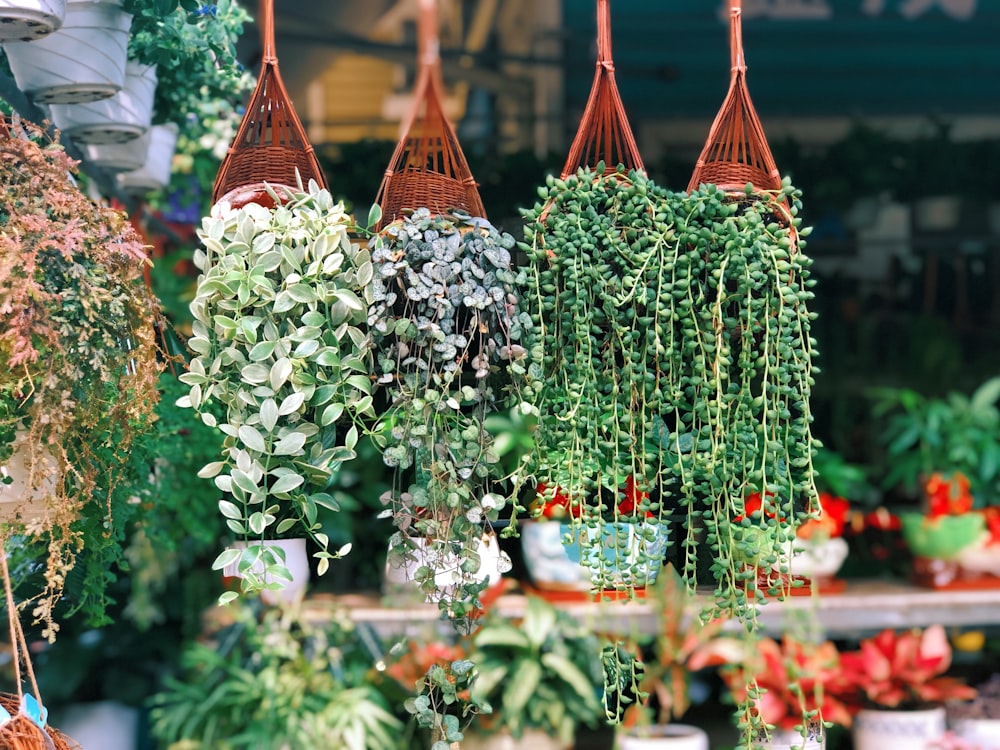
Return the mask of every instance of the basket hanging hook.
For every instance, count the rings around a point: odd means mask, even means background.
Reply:
[[[440,48],[437,0],[420,0],[418,19],[418,60],[420,65],[434,68],[438,68],[440,61]]]
[[[731,0],[730,13],[730,41],[731,63],[733,74],[745,73],[747,69],[746,65],[742,39],[742,0]]]
[[[277,64],[274,22],[274,0],[260,0],[260,12],[261,34],[263,49],[263,53],[262,64]]]

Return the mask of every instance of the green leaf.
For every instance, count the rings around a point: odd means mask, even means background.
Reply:
[[[524,658],[517,661],[504,688],[502,702],[504,712],[511,716],[518,716],[522,711],[536,691],[542,675],[542,665],[533,659]]]
[[[298,523],[297,518],[286,518],[278,523],[276,529],[276,533],[280,535],[286,533]]]
[[[583,700],[589,702],[595,699],[595,685],[571,660],[560,654],[549,652],[542,654],[541,659],[542,664],[568,684]]]
[[[252,362],[258,362],[270,358],[273,354],[277,342],[264,340],[254,345],[248,354],[248,359]],[[263,382],[262,380],[255,382]]]
[[[382,215],[382,211],[379,204],[376,203],[371,206],[368,216],[367,225],[367,229],[373,230],[377,224],[381,221]]]
[[[292,455],[300,453],[306,441],[306,435],[301,432],[293,432],[278,441],[275,445],[272,454],[278,456],[283,455]]]
[[[248,448],[259,453],[267,453],[267,447],[264,439],[260,432],[254,427],[248,425],[244,425],[239,428],[238,434],[239,438]]]
[[[334,292],[334,296],[347,307],[352,310],[358,311],[362,311],[366,308],[364,305],[354,292],[347,289],[339,289]]]
[[[267,432],[273,431],[276,425],[279,414],[277,404],[273,398],[268,398],[261,404],[260,413],[261,424]]]
[[[528,597],[527,604],[524,618],[522,622],[522,630],[535,649],[540,649],[550,634],[556,622],[557,614],[555,608],[539,597]]]
[[[220,553],[212,564],[212,570],[220,570],[236,562],[241,557],[241,549],[229,548]]]
[[[220,595],[218,601],[218,606],[225,606],[229,604],[238,598],[238,593],[234,591],[227,591]]]
[[[270,489],[273,494],[287,493],[295,489],[304,483],[304,478],[297,474],[290,474],[282,475],[273,485]]]
[[[277,294],[271,309],[274,314],[278,314],[287,312],[295,307],[297,303],[287,290],[283,290]]]
[[[340,403],[332,403],[324,409],[320,418],[320,424],[322,427],[326,427],[336,422],[342,415],[344,411],[344,405]]]
[[[295,392],[284,398],[278,409],[278,414],[282,416],[286,416],[296,412],[301,408],[305,400],[305,394],[301,392]]]
[[[258,535],[262,534],[266,526],[264,514],[260,512],[255,512],[248,518],[247,522],[252,532]]]
[[[481,630],[475,637],[475,643],[478,648],[484,648],[492,646],[509,647],[520,649],[530,649],[532,644],[530,640],[524,632],[510,625],[497,623]]]
[[[225,462],[217,461],[205,465],[198,473],[197,476],[204,479],[210,479],[216,477],[222,470],[225,466]]]
[[[286,357],[282,357],[275,362],[270,369],[269,377],[271,389],[276,392],[280,389],[292,374],[293,367],[291,361]]]
[[[348,449],[353,451],[357,444],[359,437],[358,430],[356,425],[352,425],[345,437],[344,444]]]
[[[225,500],[220,500],[218,506],[221,513],[226,518],[238,520],[242,520],[243,516],[242,509],[232,502]]]

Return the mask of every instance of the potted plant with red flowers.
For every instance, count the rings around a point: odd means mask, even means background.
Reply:
[[[559,487],[550,488],[541,482],[536,488],[536,498],[530,506],[532,520],[525,522],[520,532],[525,563],[534,585],[543,596],[550,598],[586,598],[595,585],[594,573],[596,549],[582,543],[580,533],[574,533],[572,520],[584,516],[587,499],[570,496]],[[639,516],[639,505],[648,500],[648,494],[637,487],[634,477],[630,475],[622,481],[615,508],[615,519],[609,517],[602,530],[604,554],[633,581],[638,589],[656,581],[659,567],[637,559],[628,553],[638,548],[627,541],[644,525],[642,519],[652,517],[651,511]],[[666,549],[667,538],[665,534],[660,536],[660,558]]]
[[[871,638],[863,639],[858,650],[841,654],[839,678],[830,681],[828,688],[839,700],[852,707],[854,749],[859,750],[923,750],[929,743],[939,741],[945,733],[945,701],[963,700],[975,697],[975,690],[955,678],[944,676],[951,664],[951,648],[942,626],[935,625],[922,630],[914,629],[898,633],[888,628]]]
[[[1000,549],[990,525],[1000,498],[1000,376],[985,382],[970,395],[955,392],[933,399],[907,389],[879,391],[876,412],[886,416],[886,426],[881,436],[892,468],[887,473],[885,483],[889,486],[900,484],[907,490],[919,490],[922,509],[900,514],[904,538],[914,555],[913,578],[920,584],[936,588],[976,588],[1000,586]],[[992,528],[1000,529],[995,519]]]

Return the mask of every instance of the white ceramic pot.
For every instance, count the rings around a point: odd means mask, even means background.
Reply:
[[[137,141],[145,141],[147,146],[145,163],[139,168],[119,175],[118,182],[125,191],[134,194],[144,194],[164,188],[170,183],[173,155],[175,150],[178,134],[177,126],[172,123],[154,126]]]
[[[848,543],[841,537],[832,537],[824,539],[793,539],[790,544],[792,552],[788,565],[790,574],[811,579],[820,578],[832,578],[841,568],[849,553]]]
[[[7,522],[18,520],[29,523],[45,515],[48,498],[54,493],[58,476],[58,468],[55,458],[46,451],[36,458],[34,490],[29,492],[30,464],[26,449],[22,442],[24,433],[18,433],[15,439],[13,455],[0,468],[0,511],[0,521]]]
[[[427,595],[427,601],[436,601],[452,593],[464,574],[460,571],[461,559],[454,554],[435,555],[433,551],[427,548],[426,540],[421,538],[412,538],[408,541],[413,545],[412,553],[415,559],[398,566],[394,565],[391,560],[394,539],[390,539],[390,560],[386,562],[385,576],[387,590],[396,587],[412,587],[418,569],[426,564],[434,571],[437,594]],[[502,552],[494,534],[485,534],[479,541],[478,552],[480,559],[480,567],[473,575],[476,581],[486,581],[488,587],[499,583],[503,572],[510,569],[510,561],[506,554]]]
[[[538,520],[524,523],[520,534],[524,561],[532,580],[537,588],[552,591],[589,591],[591,587],[590,570],[577,560],[572,560],[563,542],[563,536],[568,526],[558,521]]]
[[[52,104],[51,111],[54,123],[63,135],[78,143],[89,144],[118,144],[135,140],[149,129],[152,120],[153,104],[157,81],[156,67],[129,61],[127,65],[124,87],[112,97],[95,102],[79,104]],[[137,165],[128,169],[136,169],[144,162],[144,155]]]
[[[537,730],[529,729],[524,731],[519,739],[515,739],[506,731],[491,734],[469,731],[465,732],[465,738],[460,744],[462,750],[565,750],[566,746],[557,739]]]
[[[78,743],[81,748],[99,748],[103,750],[136,750],[138,746],[139,710],[116,701],[100,701],[102,702],[72,704],[50,716],[51,724]]]
[[[673,724],[657,725],[619,734],[616,739],[617,743],[617,750],[709,750],[709,739],[707,734],[699,728],[689,725]]]
[[[822,727],[813,728],[805,738],[799,731],[779,728],[771,731],[768,739],[760,741],[759,745],[762,750],[825,750],[825,737]],[[881,749],[888,750],[888,746]]]
[[[113,172],[128,172],[140,169],[146,161],[150,143],[148,136],[144,135],[124,143],[96,144],[86,146],[88,160],[103,169]]]
[[[972,743],[976,750],[1000,750],[1000,719],[972,718],[951,720],[951,728],[955,736]]]
[[[944,707],[916,711],[862,710],[854,717],[852,732],[854,750],[927,750],[928,744],[941,740],[946,730],[946,716]]]
[[[65,15],[66,0],[0,0],[0,42],[13,41],[30,42],[47,36],[60,28]]]
[[[310,569],[305,538],[246,542],[235,542],[232,547],[243,550],[255,546],[276,547],[284,551],[285,557],[285,565],[292,577],[292,581],[276,579],[283,587],[277,590],[262,590],[260,595],[263,602],[270,605],[289,604],[301,600],[305,593],[310,579]],[[237,561],[223,568],[223,576],[240,578]],[[263,564],[258,562],[251,568],[251,572],[258,573],[263,570]]]
[[[123,11],[119,2],[79,2],[71,0],[67,3],[64,22],[59,30],[37,41],[4,43],[4,48],[18,87],[38,103],[85,103],[111,97],[124,87],[125,71],[131,16]]]
[[[564,532],[571,540],[565,547],[570,560],[584,565],[590,573],[592,586],[602,589],[616,589],[628,587],[641,588],[654,583],[662,566],[662,562],[669,540],[667,522],[652,523],[645,522],[606,522],[600,530],[601,539],[596,538],[596,531],[583,526],[575,530],[569,524],[564,524]]]

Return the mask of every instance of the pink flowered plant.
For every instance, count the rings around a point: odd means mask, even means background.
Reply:
[[[974,698],[977,692],[957,679],[943,676],[951,665],[951,648],[944,630],[939,624],[923,630],[915,629],[898,633],[888,628],[873,638],[862,640],[858,651],[840,654],[841,676],[828,687],[843,700],[860,708],[867,704],[885,708],[911,708],[932,704],[940,704],[947,700],[961,700]]]

